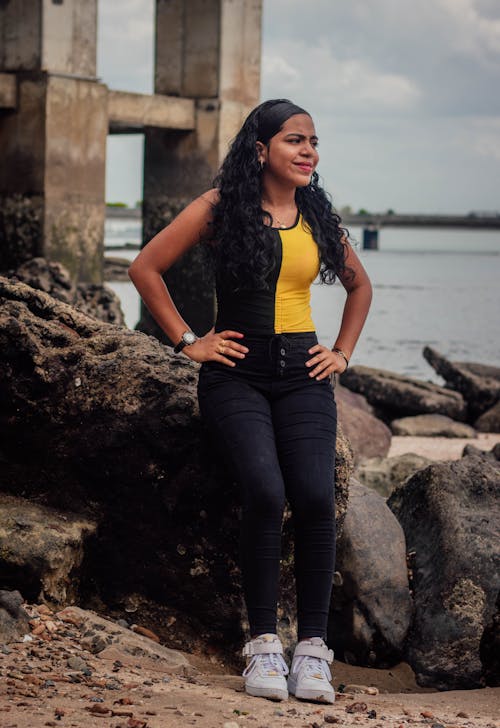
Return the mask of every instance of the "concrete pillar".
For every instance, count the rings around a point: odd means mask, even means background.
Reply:
[[[196,126],[193,131],[176,133],[155,129],[147,129],[145,135],[143,226],[144,244],[161,229],[192,199],[212,186],[212,181],[232,139],[249,111],[258,103],[260,87],[261,24],[262,0],[156,0],[155,93],[190,97],[196,100]],[[167,272],[165,279],[180,312],[196,333],[203,334],[213,325],[215,311],[213,281],[204,264],[200,246],[196,246]],[[139,328],[167,341],[144,307]]]
[[[96,80],[96,34],[97,0],[65,0],[61,3],[50,0],[21,0],[0,4],[0,71],[14,74],[17,80],[16,109],[0,112],[0,145],[3,159],[0,168],[0,269],[12,268],[33,255],[41,255],[66,265],[75,281],[101,283],[105,210],[105,161],[108,126],[106,87]]]

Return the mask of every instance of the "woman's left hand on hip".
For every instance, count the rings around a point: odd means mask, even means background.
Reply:
[[[319,381],[329,376],[334,372],[344,373],[347,366],[342,356],[336,352],[320,344],[316,344],[308,350],[308,354],[316,354],[306,362],[306,367],[314,367],[309,373],[310,378],[314,377]]]

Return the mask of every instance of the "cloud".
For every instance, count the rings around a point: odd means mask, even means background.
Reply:
[[[369,110],[373,115],[388,112],[402,112],[407,113],[415,109],[420,97],[420,90],[413,80],[396,72],[379,71],[362,58],[339,59],[335,57],[332,49],[323,41],[316,47],[310,48],[303,42],[293,42],[285,39],[265,53],[262,60],[263,96],[268,98],[272,90],[282,87],[287,93],[307,98],[310,106],[335,112],[338,115],[346,115]]]
[[[435,0],[428,2],[397,0],[263,0],[262,98],[289,97],[312,112],[320,136],[321,172],[336,202],[359,208],[457,212],[498,207],[500,175],[500,0]],[[154,0],[99,0],[98,70],[109,87],[148,93],[153,89]],[[133,179],[128,197],[132,203],[141,196],[137,186],[140,173],[137,168],[140,145],[125,152],[126,139],[114,139],[110,145],[109,196],[125,199],[126,180]],[[113,195],[112,188],[120,184],[120,194]]]

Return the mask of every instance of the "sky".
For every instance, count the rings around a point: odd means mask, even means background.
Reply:
[[[287,97],[311,112],[320,141],[318,170],[338,210],[345,206],[383,212],[390,208],[401,213],[437,213],[466,214],[471,211],[500,211],[500,0],[306,0],[263,0],[261,99]],[[99,0],[98,75],[110,88],[145,93],[153,92],[153,44],[154,0]],[[142,196],[142,136],[108,136],[107,201],[123,201],[133,206]]]

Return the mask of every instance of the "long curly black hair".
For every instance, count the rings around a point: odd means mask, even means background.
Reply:
[[[286,99],[276,99],[263,102],[249,114],[233,141],[213,184],[219,190],[220,198],[214,209],[210,246],[218,278],[233,289],[268,288],[268,276],[276,264],[271,233],[264,221],[266,216],[271,223],[271,215],[261,207],[262,191],[261,168],[259,163],[256,142],[261,140],[266,146],[291,115],[309,113]],[[334,210],[331,200],[320,184],[318,174],[314,171],[309,185],[297,188],[295,198],[298,209],[310,229],[319,249],[321,282],[331,284],[339,274],[354,277],[354,271],[346,266],[347,245],[341,241],[343,236],[348,237],[350,232],[341,225],[341,218]]]

